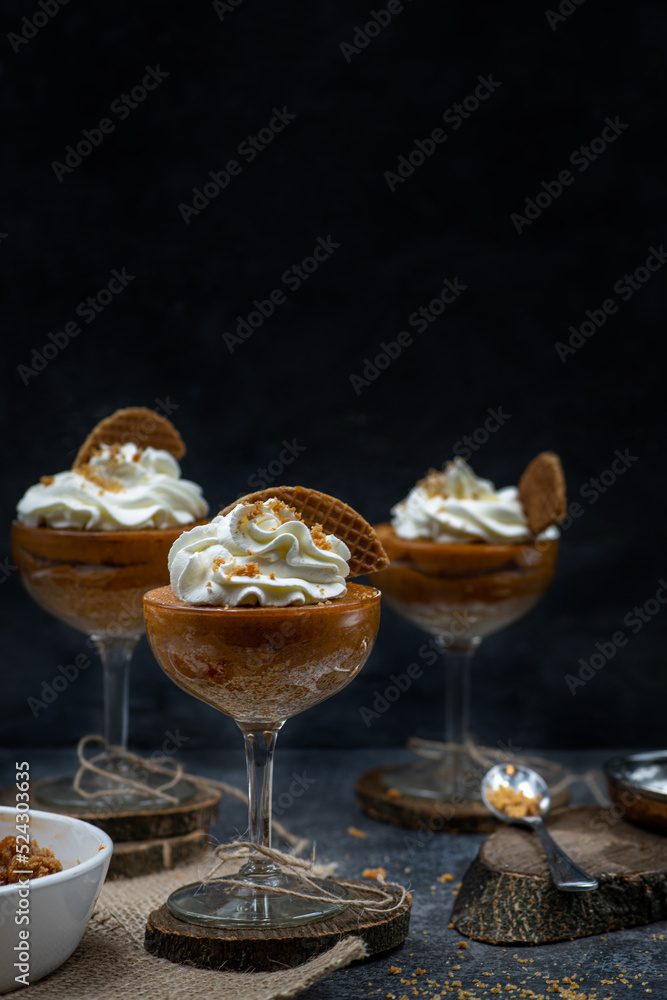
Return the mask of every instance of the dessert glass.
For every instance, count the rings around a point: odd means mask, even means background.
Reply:
[[[85,771],[80,783],[83,795],[76,790],[73,775],[47,780],[33,790],[38,803],[87,813],[163,807],[170,800],[185,801],[197,792],[193,783],[182,780],[168,788],[169,799],[133,790],[119,779],[133,780],[157,789],[170,780],[166,776],[150,774],[126,755],[129,711],[129,668],[133,651],[143,632],[142,594],[168,580],[167,557],[172,543],[190,525],[165,529],[102,531],[69,530],[29,526],[16,520],[12,525],[12,557],[27,593],[50,614],[90,637],[102,660],[104,684],[104,751],[94,758],[95,766],[113,777]]]
[[[281,607],[191,605],[177,598],[170,586],[149,592],[144,598],[146,632],[157,661],[168,676],[180,687],[235,720],[244,736],[249,794],[249,842],[265,847],[271,847],[272,764],[277,735],[287,719],[337,693],[355,677],[368,658],[376,638],[380,613],[380,594],[375,588],[348,583],[346,595],[324,603]],[[344,909],[345,890],[329,880],[313,879],[308,882],[284,872],[262,853],[255,853],[236,875],[187,886],[171,894],[167,906],[181,920],[213,926],[279,927],[308,923],[334,915]],[[327,892],[330,898],[303,899],[290,893],[311,895]]]
[[[398,536],[390,523],[383,523],[375,528],[390,560],[390,565],[380,572],[370,574],[371,581],[381,590],[386,603],[401,616],[434,637],[434,644],[441,655],[445,672],[446,701],[444,741],[454,747],[433,759],[423,759],[383,771],[382,784],[407,795],[462,804],[481,800],[479,789],[479,764],[463,748],[468,736],[471,662],[475,651],[484,638],[513,623],[531,610],[547,590],[553,577],[558,549],[558,539],[542,537],[534,541],[514,544],[460,543],[439,543],[424,539],[407,540]]]

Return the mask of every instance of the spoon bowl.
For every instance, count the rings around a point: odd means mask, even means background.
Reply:
[[[551,837],[543,821],[549,811],[551,803],[548,787],[541,776],[524,764],[497,764],[487,772],[482,781],[481,792],[483,802],[490,812],[503,822],[519,824],[531,827],[538,835],[544,849],[556,889],[569,892],[588,892],[598,888],[598,881],[587,873],[574,862]],[[507,803],[504,808],[497,808],[489,799],[489,795],[503,788],[516,793],[514,802]]]
[[[484,777],[481,790],[482,798],[487,809],[504,822],[512,822],[532,826],[550,811],[551,800],[547,784],[538,773],[521,764],[498,764],[491,768]],[[489,801],[488,793],[497,791],[502,788],[508,788],[532,800],[537,799],[536,811],[528,815],[512,815],[499,809]]]

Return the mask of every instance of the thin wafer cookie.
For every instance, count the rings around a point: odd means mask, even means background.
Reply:
[[[525,510],[530,529],[534,534],[538,534],[550,526],[558,524],[565,518],[567,511],[567,500],[565,479],[559,456],[552,452],[542,452],[529,463],[520,480],[518,490],[520,499]]]
[[[108,445],[134,443],[141,448],[151,447],[167,451],[180,461],[187,449],[179,433],[170,421],[154,411],[144,407],[131,407],[119,410],[104,419],[94,427],[80,448],[73,464],[73,469],[88,462],[93,454],[104,444]]]
[[[353,577],[382,569],[388,564],[389,560],[379,539],[371,525],[352,508],[336,498],[302,486],[279,486],[248,494],[221,510],[220,514],[228,514],[239,503],[246,504],[276,498],[295,509],[309,527],[319,523],[325,533],[334,535],[347,545],[351,553],[348,563],[350,570],[348,576]]]

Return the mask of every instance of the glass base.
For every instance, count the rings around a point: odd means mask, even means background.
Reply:
[[[270,891],[275,888],[310,894],[317,892],[308,883],[273,866],[266,872],[258,873],[254,865],[246,865],[237,875],[224,877],[208,883],[195,883],[174,891],[168,899],[168,907],[177,918],[190,923],[218,927],[283,927],[307,924],[335,916],[346,908],[344,904],[333,901],[315,901]],[[328,879],[312,879],[313,884],[343,900],[349,898],[346,889]],[[230,884],[230,879],[241,879],[254,883],[254,887],[242,887]]]
[[[32,797],[34,803],[39,806],[54,807],[78,813],[91,813],[121,812],[160,809],[187,802],[197,794],[197,788],[192,782],[182,779],[165,790],[165,795],[151,795],[141,791],[132,789],[95,772],[86,772],[80,781],[80,786],[86,794],[82,795],[74,787],[74,775],[56,777],[40,782],[34,790]],[[108,761],[97,761],[95,765],[124,778],[129,778],[156,790],[168,780],[168,776],[153,774],[141,768],[134,760],[115,757]]]
[[[445,802],[451,802],[456,805],[481,802],[481,781],[487,769],[464,751],[448,751],[436,759],[421,759],[402,765],[397,765],[382,773],[381,782],[387,788],[395,789],[403,795]]]

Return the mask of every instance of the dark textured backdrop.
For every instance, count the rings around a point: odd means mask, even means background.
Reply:
[[[502,485],[516,482],[528,459],[545,447],[560,452],[580,515],[565,532],[556,583],[536,612],[483,645],[475,666],[473,727],[480,737],[524,746],[661,745],[666,687],[662,645],[667,611],[650,614],[635,635],[622,621],[654,595],[664,574],[663,411],[650,407],[663,382],[659,372],[665,270],[639,271],[634,290],[626,281],[665,239],[664,88],[667,11],[657,2],[616,9],[588,0],[557,20],[538,5],[405,3],[377,4],[325,2],[288,9],[260,0],[226,3],[85,5],[44,0],[45,5],[9,2],[1,52],[4,135],[2,257],[10,313],[5,353],[4,518],[8,526],[16,499],[42,474],[66,468],[89,427],[119,405],[167,403],[189,446],[183,474],[201,482],[214,509],[246,490],[289,441],[301,453],[274,481],[300,481],[340,495],[373,519],[381,519],[429,465],[440,464],[473,435],[475,470]],[[84,639],[31,604],[6,561],[2,570],[3,645],[3,745],[66,744],[100,724],[100,676],[92,667],[35,719],[26,702],[84,647]],[[311,744],[400,744],[413,732],[436,734],[442,725],[443,677],[433,666],[391,708],[367,727],[359,711],[418,655],[422,635],[386,610],[376,651],[358,679],[337,697],[289,723],[284,740]],[[132,679],[132,741],[150,750],[176,725],[196,745],[239,744],[233,724],[179,690],[161,674],[143,641]],[[565,681],[621,628],[631,640],[573,695]],[[278,287],[286,297],[246,340],[225,337]],[[440,293],[445,279],[465,290],[432,322],[410,325],[409,317]],[[99,314],[76,307],[107,285],[114,269],[134,277]],[[334,252],[303,280],[285,273],[309,255],[320,239]],[[558,352],[590,310],[604,324],[571,353]],[[384,371],[366,365],[403,331],[413,338]],[[238,165],[208,204],[193,198],[232,159]],[[483,441],[488,408],[504,413],[502,426]],[[632,456],[622,476],[609,474],[617,450]],[[97,143],[80,160],[66,150],[86,138]],[[457,109],[479,86],[486,99]],[[558,194],[557,177],[566,169],[571,179]],[[66,344],[67,323],[81,328]],[[616,312],[597,313],[609,298]],[[428,153],[420,166],[416,139]]]

